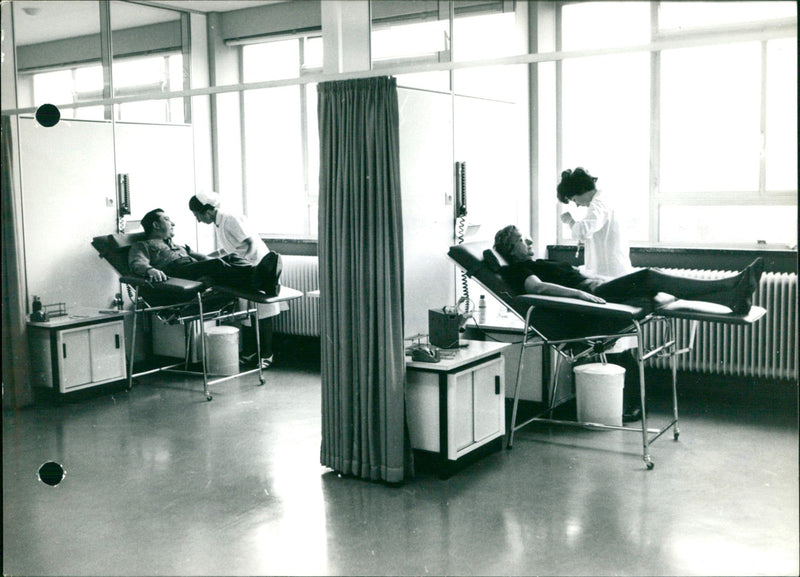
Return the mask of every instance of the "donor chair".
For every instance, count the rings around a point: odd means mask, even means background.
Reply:
[[[98,252],[120,275],[120,283],[127,286],[127,292],[133,303],[133,321],[127,387],[131,389],[134,377],[161,371],[171,371],[202,375],[204,393],[208,401],[212,400],[210,385],[253,373],[258,373],[259,384],[265,384],[261,363],[256,363],[257,367],[235,373],[209,380],[205,323],[209,321],[222,322],[250,317],[255,328],[256,350],[260,350],[260,337],[256,303],[272,303],[290,301],[301,297],[304,293],[282,285],[278,294],[272,298],[261,292],[247,292],[237,288],[172,277],[163,282],[152,283],[145,278],[132,274],[128,266],[128,252],[134,243],[145,238],[144,232],[128,234],[112,234],[94,237],[91,244]],[[185,338],[185,356],[183,362],[134,372],[134,363],[137,329],[137,319],[143,314],[153,314],[167,323],[184,325]],[[200,332],[200,370],[189,370],[195,336],[195,332]],[[237,299],[243,299],[248,305],[242,310],[237,310]],[[182,363],[183,369],[177,369]]]

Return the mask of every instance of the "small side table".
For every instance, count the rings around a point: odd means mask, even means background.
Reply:
[[[511,344],[485,341],[462,341],[462,348],[457,349],[453,358],[444,358],[438,363],[407,361],[407,413],[412,447],[422,465],[432,462],[442,478],[446,478],[466,464],[502,447],[505,434],[505,371],[502,351]]]
[[[50,389],[63,393],[125,379],[127,375],[124,321],[124,311],[77,308],[67,315],[52,318],[45,322],[27,322],[33,386]]]

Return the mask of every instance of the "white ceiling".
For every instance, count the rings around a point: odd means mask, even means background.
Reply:
[[[248,8],[256,6],[276,3],[283,0],[150,0],[148,4],[199,12],[224,12]]]
[[[12,4],[14,11],[14,37],[18,46],[99,33],[99,9],[97,3],[84,0],[63,1],[13,0]],[[179,19],[179,13],[165,8],[174,8],[198,12],[225,12],[275,3],[282,0],[160,0],[149,2],[148,6],[119,1],[111,2],[112,29],[121,29]]]

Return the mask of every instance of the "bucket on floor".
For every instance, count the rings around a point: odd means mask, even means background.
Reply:
[[[215,326],[206,329],[206,347],[207,369],[209,374],[224,375],[232,375],[239,372],[239,329],[231,326]]]
[[[612,364],[593,363],[574,367],[577,407],[577,417],[579,421],[584,422],[618,426],[622,426],[623,394],[625,368]]]

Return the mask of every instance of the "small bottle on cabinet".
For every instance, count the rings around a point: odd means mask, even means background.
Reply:
[[[485,295],[480,295],[479,299],[478,310],[478,320],[479,324],[485,323],[486,319],[486,302]]]
[[[32,305],[32,312],[30,316],[32,322],[47,322],[47,315],[43,308],[42,302],[39,297],[34,295]]]

